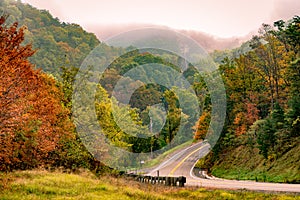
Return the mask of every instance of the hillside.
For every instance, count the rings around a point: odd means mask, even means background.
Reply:
[[[9,16],[6,24],[10,24],[17,21],[22,26],[27,27],[25,38],[25,43],[32,43],[33,47],[37,52],[29,59],[37,68],[41,68],[45,72],[53,74],[58,77],[61,75],[61,71],[60,67],[79,67],[86,56],[93,48],[100,43],[94,34],[86,32],[83,28],[76,24],[70,24],[62,22],[57,18],[54,18],[47,10],[39,10],[28,4],[24,4],[19,1],[7,0],[0,0],[0,12]]]
[[[299,139],[291,143],[289,150],[282,155],[276,159],[272,159],[266,160],[263,156],[259,154],[259,148],[252,148],[246,145],[242,145],[223,153],[211,168],[211,172],[214,176],[223,178],[228,179],[249,180],[265,182],[297,183],[300,184],[300,166],[298,165],[300,162],[300,143]]]
[[[215,52],[214,57],[220,64],[219,70],[222,75],[227,95],[227,113],[225,125],[221,136],[210,154],[196,165],[201,168],[208,168],[212,174],[219,177],[235,179],[248,179],[261,181],[300,183],[300,156],[299,152],[300,126],[300,78],[300,59],[299,38],[300,19],[298,15],[287,21],[280,20],[271,25],[263,24],[260,33],[244,44],[249,50],[237,56],[231,56],[243,50],[243,48],[225,52],[228,56],[221,60],[222,52]],[[200,117],[198,127],[195,133],[195,139],[205,138],[209,115],[207,114]]]
[[[90,153],[112,153],[98,144],[87,152],[75,129],[75,121],[72,108],[73,104],[72,98],[74,87],[73,85],[80,61],[97,42],[94,35],[84,32],[78,25],[61,23],[47,12],[35,9],[28,5],[12,1],[3,1],[1,5],[7,13],[15,13],[9,16],[3,15],[1,19],[0,29],[3,40],[1,40],[2,70],[0,74],[0,89],[6,92],[0,93],[0,103],[2,107],[0,115],[0,125],[6,128],[0,129],[4,139],[0,141],[0,170],[7,171],[14,169],[25,169],[40,166],[47,166],[51,165],[75,168],[79,166],[90,167],[97,167]],[[167,67],[171,68],[175,71],[180,71],[177,64],[183,61],[174,55],[174,64],[158,56],[146,52],[142,53],[134,49],[121,57],[120,53],[125,49],[110,47],[101,43],[99,55],[110,52],[112,57],[120,56],[113,61],[105,72],[100,82],[89,81],[82,91],[88,90],[96,85],[97,89],[94,99],[94,103],[98,122],[103,128],[103,132],[112,144],[117,145],[130,152],[137,153],[155,151],[164,147],[172,142],[170,146],[192,139],[192,127],[197,117],[188,115],[189,110],[194,110],[196,105],[189,103],[190,93],[184,90],[180,91],[183,108],[179,109],[178,100],[171,88],[167,88],[157,84],[148,84],[137,89],[128,105],[123,105],[122,99],[118,99],[118,104],[114,109],[118,116],[122,116],[122,123],[134,121],[123,130],[116,122],[113,115],[111,93],[117,83],[124,73],[137,66],[149,63],[162,64],[156,70],[148,69],[141,71],[139,79],[133,80],[128,79],[124,81],[135,81],[131,84],[140,84],[140,80],[149,80]],[[51,86],[57,93],[51,91],[45,94],[40,94],[42,89],[31,75],[35,72],[42,76],[48,77],[51,81]],[[149,121],[149,107],[158,103],[165,108],[156,108],[153,112],[153,130],[156,131],[156,127],[161,127],[161,132],[151,135],[148,127]],[[84,112],[87,99],[83,99],[83,104],[75,109],[83,121],[91,122],[91,114]],[[124,160],[122,154],[105,156],[119,166]],[[173,74],[168,77],[160,77],[161,81],[174,86],[177,81]],[[185,134],[176,141],[172,141],[179,131],[181,125],[186,127],[189,134]],[[135,156],[125,164],[139,165],[139,159]],[[43,141],[52,142],[50,146],[41,152]],[[195,71],[191,70],[186,76],[192,82]],[[170,108],[166,113],[166,119],[162,119],[162,109]],[[87,51],[79,51],[81,41]],[[46,107],[44,105],[48,95],[51,97]],[[31,43],[35,46],[40,45],[38,49],[32,50]],[[20,71],[23,76],[22,83],[18,78]],[[39,103],[49,110],[45,111],[40,107]],[[20,11],[20,16],[16,18],[16,10]],[[47,135],[54,135],[55,137],[42,138]],[[66,47],[65,51],[61,49],[61,45]],[[182,116],[184,116],[184,121],[180,124]],[[76,47],[75,39],[80,44]],[[34,67],[44,71],[33,70]],[[24,107],[19,105],[25,101]],[[37,85],[41,90],[34,89]],[[94,61],[99,64],[99,58]],[[20,20],[16,24],[14,20]],[[90,46],[85,42],[91,42]],[[62,56],[66,60],[61,60]],[[32,150],[35,154],[30,154]],[[22,65],[26,64],[27,68]],[[15,59],[17,55],[19,59]],[[55,97],[55,101],[51,100]]]
[[[244,37],[238,38],[240,37],[226,38],[220,38],[203,32],[192,30],[183,30],[171,29],[173,30],[181,33],[186,35],[190,37],[199,43],[206,51],[211,52],[215,50],[223,50],[235,48],[239,46],[245,41],[250,38],[250,34]],[[169,27],[150,24],[129,24],[125,25],[121,24],[123,25],[92,25],[86,26],[86,30],[87,29],[93,32],[94,32],[101,41],[108,39],[108,38],[118,34],[132,30],[144,28],[152,27],[160,29],[169,29]]]
[[[9,17],[6,24],[9,24],[17,21],[21,26],[27,27],[25,43],[32,43],[33,47],[37,51],[30,59],[30,61],[45,72],[53,74],[57,77],[62,76],[60,67],[79,67],[84,59],[90,51],[100,44],[100,42],[97,37],[102,40],[112,36],[115,34],[130,30],[150,26],[145,24],[141,24],[118,26],[90,26],[86,28],[95,33],[89,33],[80,26],[72,23],[71,24],[62,22],[57,18],[54,18],[47,10],[39,10],[28,4],[24,4],[20,2],[11,0],[4,0],[0,2],[0,11],[10,16]],[[182,30],[174,30],[180,32],[189,36],[199,43],[204,49],[210,52],[217,50],[223,50],[238,47],[246,38],[230,38],[226,39],[218,38],[202,32]],[[167,27],[153,26],[159,28],[165,28]]]

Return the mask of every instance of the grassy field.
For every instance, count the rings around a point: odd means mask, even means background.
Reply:
[[[9,173],[0,173],[0,199],[33,199],[82,199],[125,200],[129,199],[152,200],[170,200],[207,199],[268,199],[277,200],[300,199],[300,196],[293,194],[277,194],[263,193],[244,191],[234,191],[216,190],[201,188],[176,188],[143,184],[141,184],[132,180],[127,180],[123,178],[115,178],[107,176],[98,178],[95,175],[88,171],[83,170],[80,172],[75,174],[71,174],[59,172],[50,172],[42,170],[35,170],[31,171],[20,171]]]

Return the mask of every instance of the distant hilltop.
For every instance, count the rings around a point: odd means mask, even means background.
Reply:
[[[222,38],[205,33],[200,31],[192,30],[179,30],[164,26],[149,24],[137,24],[125,24],[103,25],[88,25],[84,27],[89,31],[95,33],[99,40],[104,41],[109,38],[115,35],[132,30],[151,27],[157,28],[170,29],[181,33],[187,35],[192,38],[200,44],[206,51],[211,52],[215,50],[220,50],[231,49],[239,47],[243,43],[251,38],[252,33],[250,33],[244,37],[240,37]]]

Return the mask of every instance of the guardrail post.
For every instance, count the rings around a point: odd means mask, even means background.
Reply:
[[[179,179],[179,187],[184,187],[184,185],[186,182],[186,177],[182,176],[181,176],[177,179]]]
[[[175,177],[171,177],[171,186],[176,186],[176,184]]]
[[[171,177],[166,177],[165,185],[168,186],[172,185],[171,184]]]

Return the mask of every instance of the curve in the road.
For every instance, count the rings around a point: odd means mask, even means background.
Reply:
[[[191,155],[199,151],[206,146],[202,146],[198,148],[189,154],[184,158],[173,168],[169,174],[169,176],[172,176],[177,169],[188,159]]]
[[[191,146],[180,151],[165,161],[160,165],[150,172],[149,171],[148,175],[156,176],[158,170],[161,177],[162,176],[184,176],[188,179],[186,185],[193,186],[198,186],[214,188],[231,189],[242,189],[262,191],[270,191],[291,192],[295,192],[300,193],[300,184],[291,184],[275,183],[271,183],[248,181],[243,181],[220,179],[217,178],[207,179],[196,177],[193,173],[193,169],[198,159],[206,155],[210,149],[210,145],[208,143],[200,142]]]

